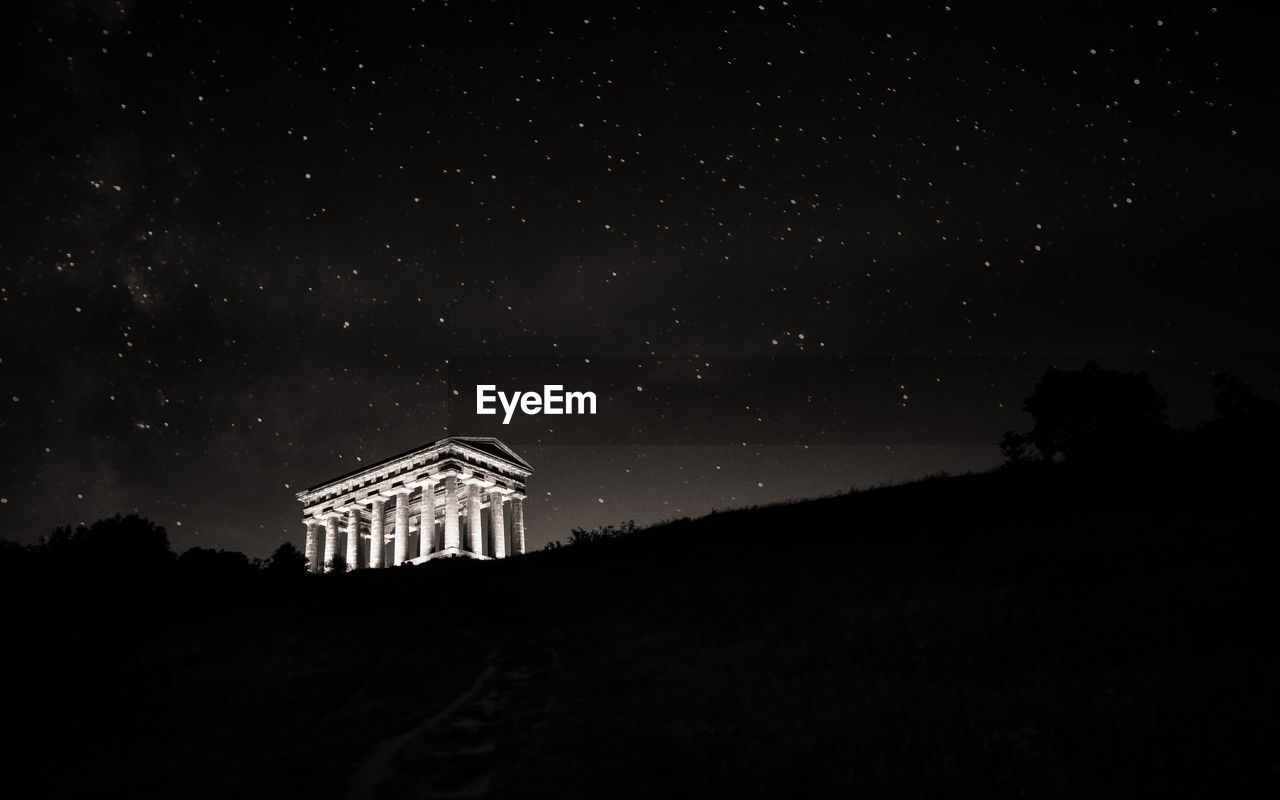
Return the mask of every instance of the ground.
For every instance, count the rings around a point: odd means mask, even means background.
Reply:
[[[137,631],[127,626],[23,629],[5,684],[20,693],[9,721],[27,731],[18,774],[50,797],[109,792],[139,797],[648,797],[673,793],[745,796],[1169,796],[1256,793],[1280,780],[1275,581],[1280,552],[1266,508],[1212,497],[1081,494],[1082,484],[996,475],[944,479],[795,505],[738,511],[499,562],[452,561],[310,579],[284,591]]]

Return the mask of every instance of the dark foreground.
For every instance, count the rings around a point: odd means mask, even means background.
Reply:
[[[172,596],[39,595],[7,599],[4,674],[7,782],[20,796],[249,797],[650,797],[682,794],[748,797],[1136,797],[1266,795],[1280,788],[1280,665],[1277,656],[1277,525],[1255,489],[1187,482],[1142,488],[1045,469],[946,479],[793,505],[734,512],[500,562],[456,562],[310,578],[290,587],[238,592],[235,587],[172,588]]]

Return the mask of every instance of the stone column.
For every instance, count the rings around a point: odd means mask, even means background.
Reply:
[[[425,556],[429,554],[434,543],[434,482],[428,479],[421,482],[421,501],[419,531],[419,556]]]
[[[408,531],[409,519],[408,498],[411,490],[405,489],[395,490],[396,503],[395,518],[395,526],[394,565],[399,565],[409,559],[409,535]]]
[[[383,558],[385,546],[385,498],[377,497],[371,499],[371,542],[368,568],[381,568],[383,564]]]
[[[339,548],[338,543],[338,514],[334,513],[330,513],[324,518],[324,522],[326,531],[325,542],[324,569],[326,572],[331,571],[333,558],[337,553]]]
[[[459,519],[459,511],[457,487],[457,476],[450,475],[444,479],[445,493],[444,526],[444,548],[461,549],[461,541]]]
[[[320,571],[320,557],[319,548],[320,544],[318,534],[316,521],[312,519],[308,519],[303,521],[306,526],[305,553],[307,564],[307,569],[312,572],[316,572]]]
[[[347,507],[348,513],[346,559],[348,570],[357,570],[359,559],[359,522],[360,518],[358,505],[351,505]]]
[[[468,494],[468,549],[472,552],[479,555],[483,555],[482,516],[482,494],[480,486],[472,485]]]
[[[525,542],[525,532],[523,516],[522,496],[515,494],[512,498],[512,548],[514,554],[524,554],[526,545]]]
[[[506,546],[505,523],[503,511],[504,493],[496,491],[490,491],[490,525],[493,543],[493,558],[506,558]]]

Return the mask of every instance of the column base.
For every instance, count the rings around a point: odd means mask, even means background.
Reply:
[[[459,548],[454,548],[450,547],[429,554],[425,556],[410,559],[405,563],[414,564],[420,564],[432,560],[455,556],[459,556],[477,560],[494,560],[490,557]]]

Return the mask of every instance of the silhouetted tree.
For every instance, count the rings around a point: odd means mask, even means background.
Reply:
[[[237,551],[221,550],[199,547],[193,547],[184,552],[178,559],[178,566],[184,577],[204,582],[217,583],[224,583],[250,580],[253,575],[253,569],[246,555]]]
[[[1004,457],[1006,465],[1019,465],[1031,461],[1030,449],[1031,443],[1028,435],[1017,433],[1011,430],[1006,430],[999,445],[1001,453]]]
[[[1213,420],[1200,426],[1195,435],[1202,448],[1202,457],[1229,460],[1231,464],[1242,465],[1260,455],[1271,456],[1280,446],[1280,405],[1259,395],[1238,377],[1219,373],[1212,382],[1216,390],[1214,401],[1215,416]]]
[[[1090,360],[1082,369],[1073,371],[1050,368],[1036,385],[1034,393],[1025,400],[1024,408],[1036,421],[1029,438],[1043,458],[1050,459],[1060,454],[1066,461],[1098,463],[1105,459],[1115,463],[1150,457],[1152,449],[1160,444],[1170,431],[1166,418],[1167,401],[1152,385],[1145,373],[1127,373],[1101,368]]]
[[[1255,438],[1260,435],[1266,438],[1273,437],[1280,426],[1280,404],[1261,397],[1238,377],[1225,374],[1219,374],[1214,377],[1213,385],[1217,389],[1214,401],[1215,418],[1214,423],[1224,428]]]
[[[164,527],[137,515],[122,516],[118,514],[112,518],[99,520],[88,526],[79,526],[74,530],[66,526],[56,529],[47,539],[42,537],[38,550],[42,558],[52,567],[59,569],[76,569],[120,572],[128,574],[159,574],[174,565],[175,560]]]
[[[1247,420],[1261,413],[1276,413],[1276,404],[1259,397],[1241,378],[1220,372],[1213,377],[1213,385],[1216,391],[1214,402],[1215,421],[1230,422],[1240,420]]]
[[[568,543],[570,545],[581,545],[597,543],[619,538],[635,533],[638,529],[634,520],[628,520],[617,527],[610,525],[590,530],[579,528],[572,528]],[[556,546],[560,546],[557,540]]]
[[[305,555],[301,552],[290,542],[285,541],[272,554],[266,566],[266,573],[273,579],[291,579],[306,575],[308,567]]]
[[[31,547],[24,545],[0,537],[0,568],[11,566],[24,566],[31,556]]]
[[[0,538],[0,598],[9,599],[22,598],[28,585],[38,580],[31,573],[31,567],[35,557],[35,548]]]

